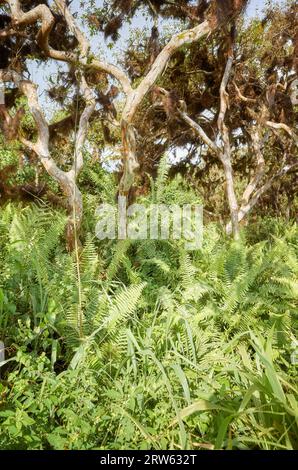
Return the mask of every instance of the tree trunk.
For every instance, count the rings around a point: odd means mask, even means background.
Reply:
[[[66,233],[67,249],[70,253],[75,249],[81,246],[80,239],[80,231],[82,223],[83,213],[83,205],[82,194],[77,186],[75,181],[69,178],[68,183],[63,185],[63,191],[67,198],[68,213],[69,215],[67,224],[66,229]]]
[[[238,211],[238,205],[237,198],[235,192],[234,186],[233,173],[231,161],[227,156],[221,156],[221,160],[224,168],[225,177],[226,181],[226,188],[229,207],[231,219],[231,225],[233,236],[235,240],[239,239],[239,234]]]
[[[129,194],[129,192],[134,182],[135,176],[136,171],[138,170],[139,166],[136,156],[136,141],[135,130],[132,124],[129,123],[123,119],[121,128],[122,136],[122,150],[123,172],[120,183],[119,188],[119,195],[127,197]]]

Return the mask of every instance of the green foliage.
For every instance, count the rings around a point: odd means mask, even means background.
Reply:
[[[271,236],[259,227],[260,241],[256,239],[255,228],[245,229],[239,242],[225,241],[215,225],[207,225],[202,250],[188,254],[179,242],[149,240],[112,242],[104,249],[87,234],[79,259],[79,272],[75,257],[65,252],[63,240],[65,216],[36,206],[23,208],[8,204],[0,213],[0,337],[5,345],[6,360],[1,366],[0,397],[0,442],[3,449],[193,449],[201,448],[246,449],[297,449],[297,369],[291,358],[295,352],[295,330],[297,326],[298,239],[296,226],[271,223]],[[158,185],[166,184],[160,174]]]
[[[170,163],[166,154],[160,161],[158,168],[156,181],[151,178],[151,193],[149,197],[144,198],[144,203],[149,202],[155,204],[176,204],[180,205],[187,204],[198,204],[203,203],[201,199],[189,186],[180,174],[177,174],[173,179],[169,180]]]
[[[84,167],[77,182],[83,197],[84,214],[80,236],[82,244],[73,254],[65,250],[66,214],[49,206],[64,197],[62,188],[34,159],[34,154],[16,138],[7,143],[0,132],[0,165],[3,193],[0,197],[0,449],[260,449],[265,450],[298,449],[297,365],[298,361],[297,319],[298,295],[298,226],[290,221],[298,205],[294,167],[280,179],[281,167],[294,162],[296,149],[289,137],[297,121],[290,97],[295,61],[296,26],[290,0],[284,10],[269,5],[267,18],[238,23],[233,70],[226,90],[229,104],[225,121],[229,131],[235,189],[239,201],[256,170],[256,159],[250,136],[253,127],[261,126],[260,139],[266,167],[260,185],[273,181],[251,212],[237,242],[229,240],[213,222],[205,226],[203,248],[189,253],[181,240],[100,241],[95,238],[96,208],[102,201],[116,206],[115,175],[103,168],[117,168],[125,142],[120,143],[123,126],[114,126],[113,116],[123,122],[124,95],[109,87],[115,83],[99,70],[85,69],[86,82],[97,94],[97,103],[84,148]],[[139,199],[150,213],[153,204],[199,204],[204,196],[208,218],[223,222],[229,217],[223,168],[178,116],[178,101],[183,100],[189,113],[216,144],[221,143],[216,128],[220,88],[229,45],[225,17],[216,33],[174,51],[156,83],[170,92],[164,107],[149,92],[133,117],[137,154],[140,164],[137,194],[147,194],[147,178],[155,173],[157,162],[164,153],[177,163],[170,170],[166,156],[161,158],[156,179],[151,179],[151,193]],[[82,10],[82,19],[95,37],[100,30],[111,39],[106,48],[113,49],[114,62],[126,70],[135,89],[146,75],[160,49],[174,34],[189,26],[185,7],[195,8],[193,1],[101,2],[101,8],[92,0]],[[74,134],[61,119],[83,116],[83,102],[75,91],[76,63],[67,70],[59,69],[49,77],[49,95],[59,106],[50,123],[50,153],[59,168],[69,171],[74,151]],[[36,28],[29,24],[21,27],[27,46],[22,48],[22,33],[9,53],[9,68],[27,71],[28,57],[41,67],[47,55],[26,52],[31,41],[35,44]],[[25,108],[19,131],[31,144],[37,141],[36,125],[25,98],[15,94],[17,84],[6,88],[6,102],[12,117],[19,107]],[[144,14],[146,27],[133,29],[123,50],[116,47],[119,28],[129,24],[137,12]],[[36,187],[38,206],[25,202],[7,204],[24,184]],[[56,28],[58,48],[80,52],[64,27]],[[159,17],[159,40],[151,20],[156,6]],[[248,100],[249,113],[239,98],[235,84]],[[283,129],[267,129],[266,122],[283,122]],[[96,58],[91,52],[87,58],[89,64]],[[48,203],[41,201],[45,190]]]

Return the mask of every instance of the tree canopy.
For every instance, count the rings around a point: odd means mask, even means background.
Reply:
[[[132,200],[148,191],[148,174],[155,176],[158,163],[163,154],[184,155],[172,169],[172,174],[179,172],[187,173],[189,180],[204,196],[209,213],[216,206],[216,217],[227,220],[226,229],[238,236],[239,224],[259,201],[266,207],[266,193],[276,208],[276,184],[293,204],[296,184],[297,133],[296,93],[297,81],[297,7],[290,2],[283,8],[269,5],[261,20],[243,21],[243,15],[247,2],[238,0],[164,1],[125,1],[82,2],[80,11],[75,11],[71,3],[61,0],[52,2],[1,1],[1,80],[6,85],[5,102],[1,105],[2,131],[7,143],[18,140],[33,162],[37,160],[60,187],[70,211],[75,207],[76,220],[70,217],[68,232],[69,240],[73,237],[74,224],[79,229],[82,220],[83,206],[77,179],[84,165],[84,150],[88,144],[104,153],[109,149],[120,153],[119,192]],[[59,117],[48,124],[34,81],[27,75],[28,59],[40,64],[51,62],[67,64],[54,78],[49,77],[47,94],[59,106]],[[141,13],[149,18],[149,31],[135,31],[124,45],[121,57],[113,56],[113,48],[121,39],[121,30]],[[102,34],[106,40],[106,56],[100,52]],[[65,154],[61,160],[61,148]]]
[[[171,451],[170,464],[178,456],[196,455],[197,450],[298,450],[297,364],[298,360],[297,316],[298,296],[297,161],[298,51],[297,5],[292,1],[268,1],[258,16],[247,15],[248,0],[0,0],[0,449],[81,450],[120,451],[123,466],[124,450],[162,451]],[[94,453],[97,463],[105,463],[101,454]]]

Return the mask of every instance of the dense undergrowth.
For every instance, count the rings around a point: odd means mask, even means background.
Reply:
[[[203,249],[187,253],[179,241],[111,241],[107,244],[94,239],[92,232],[86,233],[78,267],[75,257],[65,251],[63,237],[65,218],[61,213],[34,205],[25,207],[9,204],[0,212],[0,338],[5,344],[5,361],[1,368],[0,397],[0,441],[2,449],[290,449],[298,447],[297,367],[295,363],[295,328],[297,324],[298,261],[298,226],[268,219],[243,230],[241,240],[236,242],[226,239],[214,224],[205,226]]]

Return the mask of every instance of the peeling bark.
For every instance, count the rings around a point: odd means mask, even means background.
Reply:
[[[257,162],[256,172],[250,181],[242,196],[241,206],[246,206],[248,203],[252,194],[253,194],[265,173],[265,161],[262,154],[260,138],[260,131],[259,127],[254,127],[251,133],[252,144],[254,152],[256,156]]]
[[[28,25],[40,22],[41,26],[36,39],[40,47],[47,56],[56,60],[79,65],[87,69],[101,70],[111,75],[117,79],[123,87],[123,91],[127,94],[132,91],[130,81],[126,74],[119,68],[111,64],[95,59],[88,61],[85,54],[89,45],[86,39],[78,27],[64,0],[59,0],[55,1],[58,8],[64,16],[71,30],[76,36],[81,46],[81,57],[77,54],[71,51],[61,51],[52,48],[49,43],[49,37],[55,22],[52,14],[50,10],[45,4],[39,5],[27,12],[23,11],[19,0],[4,0],[9,6],[13,24],[16,26]],[[15,34],[18,34],[16,30]]]
[[[288,173],[292,170],[298,167],[298,163],[283,166],[280,171],[273,176],[265,183],[258,189],[255,192],[246,204],[242,204],[238,212],[238,222],[242,221],[254,207],[257,203],[262,195],[271,188],[274,181],[280,178]],[[230,222],[226,227],[226,231],[229,235],[232,231],[232,227]]]
[[[233,61],[233,57],[231,54],[228,58],[225,69],[220,88],[220,109],[218,119],[218,130],[223,142],[223,152],[220,153],[220,159],[223,165],[225,175],[228,201],[229,205],[233,235],[235,239],[239,238],[238,209],[238,204],[234,186],[233,170],[231,160],[231,149],[228,129],[224,121],[228,105],[228,96],[226,89],[232,68]]]
[[[54,59],[78,65],[84,69],[93,69],[105,72],[119,81],[126,96],[126,103],[121,117],[123,174],[120,184],[120,190],[122,194],[128,193],[133,183],[138,166],[136,155],[135,131],[133,127],[133,121],[139,106],[147,94],[165,69],[170,58],[181,46],[195,42],[215,29],[216,25],[211,26],[211,23],[207,20],[193,28],[174,35],[156,58],[147,74],[136,89],[132,88],[129,78],[120,68],[97,59],[88,57],[90,46],[89,42],[77,25],[73,16],[64,0],[54,0],[58,9],[65,19],[70,30],[77,38],[80,48],[80,55],[73,52],[66,52],[53,49],[49,43],[50,34],[54,25],[54,18],[49,8],[45,5],[39,5],[28,12],[22,10],[19,0],[5,0],[10,7],[12,19],[15,25],[27,25],[40,22],[41,26],[37,36],[37,42],[46,55]]]
[[[228,129],[224,121],[228,105],[228,95],[226,91],[227,84],[231,73],[233,61],[233,57],[231,55],[227,61],[220,88],[220,107],[217,126],[218,126],[219,135],[223,143],[223,147],[219,146],[209,138],[199,124],[198,124],[189,117],[186,112],[180,111],[179,113],[182,118],[196,133],[200,138],[219,159],[223,166],[226,183],[226,190],[230,213],[232,231],[235,239],[239,239],[238,208],[238,204],[234,186],[233,169],[231,159],[231,149]]]
[[[133,121],[139,106],[152,87],[163,72],[168,62],[174,53],[184,44],[189,44],[198,40],[206,34],[211,32],[211,28],[207,20],[194,28],[187,30],[173,36],[169,42],[159,54],[153,63],[148,73],[144,78],[136,89],[128,93],[124,109],[122,113],[121,121],[122,135],[122,148],[123,174],[120,183],[119,192],[123,195],[127,195],[134,182],[135,175],[139,167],[136,156],[136,138],[135,131],[133,127]]]
[[[66,197],[68,209],[70,215],[67,229],[68,239],[70,250],[73,246],[73,240],[75,231],[79,232],[81,225],[83,210],[82,197],[76,183],[77,177],[83,166],[83,147],[86,136],[89,120],[94,110],[95,105],[95,101],[84,79],[81,80],[81,92],[86,101],[86,106],[81,117],[75,143],[75,152],[73,166],[71,170],[67,172],[60,169],[50,155],[49,146],[49,126],[44,116],[42,109],[38,100],[37,86],[28,80],[23,80],[19,74],[13,71],[6,72],[0,71],[0,79],[4,82],[12,81],[27,98],[29,109],[34,119],[37,130],[37,141],[33,143],[23,138],[20,139],[22,143],[36,153],[40,161],[48,173],[59,185],[63,193]]]
[[[54,17],[49,7],[44,4],[38,5],[27,12],[23,12],[20,0],[4,0],[9,6],[13,25],[20,27],[40,23],[40,27],[37,36],[37,43],[47,57],[79,66],[80,71],[91,69],[103,71],[118,80],[126,97],[126,100],[120,121],[122,136],[122,150],[123,172],[119,189],[120,194],[127,195],[134,182],[136,172],[139,166],[136,154],[136,133],[133,122],[138,109],[143,100],[165,69],[171,57],[182,45],[194,43],[217,27],[206,20],[197,26],[174,35],[158,55],[152,64],[148,72],[136,89],[133,90],[129,77],[118,67],[89,56],[90,44],[76,22],[67,5],[65,0],[53,0],[57,8],[64,17],[70,31],[78,39],[79,51],[61,51],[52,48],[50,44],[50,35],[55,23]],[[82,149],[86,134],[87,125],[95,105],[84,78],[81,78],[81,94],[85,97],[86,107],[81,117],[75,147],[75,156],[72,168],[68,174],[59,169],[49,154],[49,129],[37,100],[36,87],[30,82],[25,82],[19,79],[20,87],[28,98],[28,102],[38,130],[38,143],[32,143],[22,138],[23,144],[36,152],[48,173],[58,182],[69,200],[76,209],[78,215],[77,226],[80,226],[81,210],[80,193],[75,183],[77,176],[83,165]]]
[[[124,166],[123,170],[123,174],[120,182],[119,189],[119,194],[123,196],[128,196],[130,190],[134,182],[135,174],[139,167],[137,160],[136,153],[136,141],[135,130],[132,124],[127,123],[126,121],[122,121],[121,127],[122,143],[122,154]]]
[[[192,29],[184,31],[173,36],[168,43],[159,54],[153,63],[151,69],[141,82],[137,88],[128,96],[125,108],[123,112],[124,118],[127,122],[131,123],[141,102],[161,75],[173,54],[181,47],[186,44],[190,44],[197,41],[212,31],[211,26],[207,20]]]

